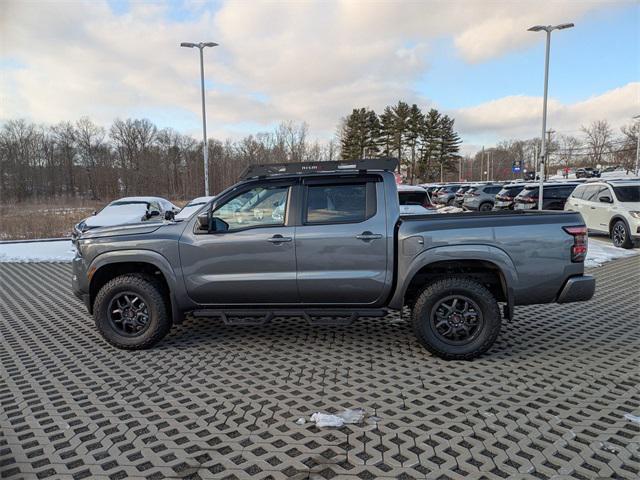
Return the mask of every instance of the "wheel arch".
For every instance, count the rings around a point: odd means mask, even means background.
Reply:
[[[612,237],[612,233],[613,227],[618,220],[622,220],[625,224],[626,228],[630,231],[630,227],[628,222],[627,221],[622,215],[616,214],[610,219],[609,224],[608,233],[610,238]]]
[[[462,245],[464,246],[440,247],[430,249],[417,256],[404,276],[404,280],[392,299],[389,306],[393,308],[401,308],[415,297],[418,290],[435,279],[455,275],[462,275],[477,279],[486,284],[499,301],[506,302],[508,306],[508,315],[511,319],[514,301],[512,285],[517,283],[517,272],[511,259],[504,251],[496,247],[483,245]]]
[[[172,268],[167,259],[158,253],[144,250],[131,250],[129,251],[114,251],[97,256],[92,262],[89,268],[89,303],[90,313],[93,313],[93,305],[98,291],[109,281],[118,276],[130,273],[142,273],[152,276],[158,280],[169,302],[170,310],[173,323],[179,323],[183,317],[177,306],[175,295],[176,278]]]

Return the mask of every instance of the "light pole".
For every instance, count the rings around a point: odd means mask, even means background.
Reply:
[[[202,107],[203,135],[203,146],[204,170],[205,196],[209,196],[208,165],[208,145],[206,129],[206,120],[205,97],[204,75],[203,52],[204,48],[218,46],[218,44],[213,42],[201,42],[197,43],[183,42],[179,46],[189,48],[198,48],[200,55],[201,85]]]
[[[532,32],[545,31],[546,33],[546,43],[545,66],[544,86],[543,109],[542,130],[541,141],[542,139],[539,170],[539,200],[538,209],[542,210],[543,200],[544,164],[546,160],[546,127],[547,105],[548,83],[549,59],[551,32],[554,30],[560,30],[570,28],[575,25],[572,23],[567,23],[553,26],[551,25],[544,26],[538,25],[531,27],[527,30]]]
[[[636,150],[635,174],[637,177],[640,173],[640,115],[637,115],[632,118],[637,121],[636,122],[637,149]]]

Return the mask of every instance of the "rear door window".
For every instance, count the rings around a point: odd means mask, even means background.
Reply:
[[[355,223],[363,221],[375,214],[375,183],[363,183],[324,185],[309,185],[307,189],[305,209],[305,224],[342,223]]]

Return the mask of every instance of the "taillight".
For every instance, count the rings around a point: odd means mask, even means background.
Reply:
[[[583,263],[586,257],[588,249],[588,232],[586,226],[567,226],[562,228],[575,239],[571,249],[571,261],[575,263]]]
[[[519,200],[523,203],[527,203],[532,204],[537,203],[537,198],[528,197],[524,197]]]

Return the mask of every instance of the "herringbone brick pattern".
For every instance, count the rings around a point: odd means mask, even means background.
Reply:
[[[130,353],[109,347],[97,334],[92,322],[69,288],[69,266],[60,264],[0,264],[0,473],[5,478],[153,478],[431,478],[454,479],[499,478],[638,478],[640,474],[640,425],[624,414],[640,416],[640,263],[637,258],[610,263],[594,271],[599,283],[595,300],[582,304],[535,306],[516,309],[517,321],[506,324],[492,352],[473,362],[446,362],[430,355],[418,345],[407,322],[397,316],[356,321],[352,326],[314,328],[301,321],[277,319],[262,327],[232,327],[217,321],[187,321],[154,350]],[[363,423],[333,430],[295,421],[316,411],[334,412],[349,407],[363,407],[368,415]]]

